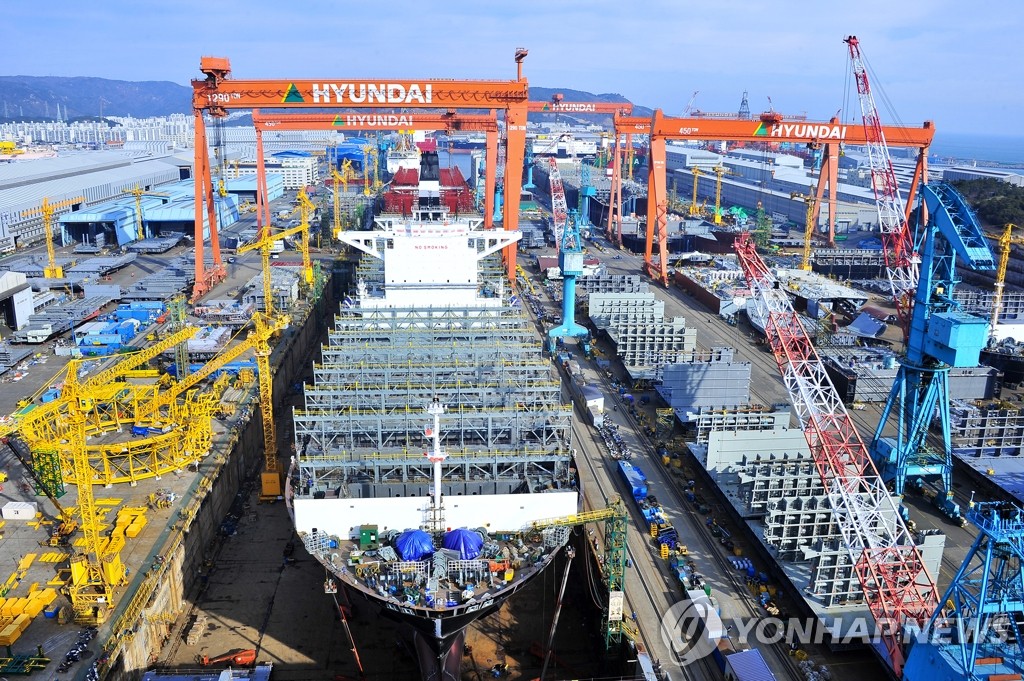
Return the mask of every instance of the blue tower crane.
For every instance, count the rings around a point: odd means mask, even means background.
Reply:
[[[572,220],[568,220],[561,234],[559,257],[559,267],[563,278],[562,323],[548,331],[549,349],[553,354],[558,339],[568,337],[576,338],[582,347],[586,355],[590,355],[590,333],[586,328],[576,323],[575,316],[576,278],[582,275],[584,258],[578,226]]]
[[[924,631],[916,632],[903,674],[904,681],[981,681],[985,679],[1018,679],[1024,672],[1024,650],[1022,646],[1024,625],[1024,510],[1009,502],[980,502],[971,504],[967,512],[967,519],[979,528],[979,532],[964,561]]]
[[[923,187],[923,198],[930,220],[919,234],[920,274],[909,325],[907,348],[868,449],[884,481],[892,484],[895,494],[902,498],[907,481],[923,493],[925,480],[940,480],[941,489],[932,501],[950,519],[964,524],[959,506],[953,501],[949,393],[949,368],[977,366],[988,336],[988,320],[963,312],[953,297],[953,289],[958,282],[955,269],[958,256],[966,267],[978,271],[995,270],[995,260],[976,218],[959,193],[948,185],[934,184]],[[926,441],[930,425],[936,413],[941,427],[941,451],[935,451]],[[897,420],[896,438],[882,436],[891,416]]]
[[[529,190],[536,189],[536,185],[533,181],[534,159],[533,148],[533,143],[526,143],[525,158],[524,164],[526,169],[526,180],[522,187],[523,190]]]

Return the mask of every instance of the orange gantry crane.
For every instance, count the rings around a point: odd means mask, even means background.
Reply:
[[[668,285],[667,248],[666,139],[803,144],[824,150],[815,195],[816,205],[820,206],[827,192],[830,199],[827,203],[829,212],[829,242],[833,244],[838,180],[838,162],[841,145],[864,145],[870,142],[862,126],[845,124],[834,118],[827,122],[790,122],[777,112],[766,112],[753,119],[714,119],[665,117],[660,109],[650,119],[615,115],[616,149],[613,176],[613,202],[608,223],[608,238],[621,243],[621,232],[616,235],[615,221],[621,219],[621,191],[616,193],[615,186],[622,173],[619,145],[620,135],[650,135],[646,242],[644,270],[652,278]],[[920,128],[883,126],[881,130],[890,146],[917,148],[921,150],[911,185],[911,195],[905,206],[912,207],[915,188],[927,175],[927,150],[934,136],[934,125],[927,121]],[[655,241],[662,256],[658,265],[652,259]]]
[[[630,102],[577,102],[565,101],[563,93],[557,93],[548,101],[528,101],[528,111],[532,113],[562,113],[585,114],[619,114],[627,116],[631,115],[633,106]]]
[[[473,131],[486,133],[485,196],[484,224],[487,229],[493,227],[499,128],[496,110],[491,109],[490,114],[459,114],[454,109],[442,113],[434,112],[390,114],[353,114],[349,113],[327,114],[283,113],[267,114],[255,109],[252,116],[257,133],[257,159],[263,158],[262,141],[262,132],[269,130],[331,130],[354,131],[417,130],[442,130],[448,133],[455,131]],[[258,214],[261,209],[269,211],[265,203],[259,200],[265,193],[261,190],[258,199]],[[266,187],[264,174],[258,186]],[[268,211],[265,220],[271,219]]]
[[[310,80],[237,80],[232,78],[230,60],[220,57],[202,57],[199,65],[204,79],[192,81],[195,124],[195,210],[196,272],[193,299],[200,298],[225,276],[218,243],[212,180],[204,114],[220,119],[227,116],[230,111],[266,108],[283,109],[331,109],[340,110],[363,109],[503,109],[505,113],[508,164],[519,169],[524,161],[528,100],[528,84],[522,73],[522,64],[529,52],[523,48],[516,48],[517,77],[513,80],[376,80],[342,78]],[[503,225],[506,230],[516,230],[518,225],[518,202],[508,202],[504,208]],[[209,227],[213,264],[207,271],[204,259],[204,203]],[[514,282],[516,253],[513,245],[504,250],[509,279]],[[508,179],[506,190],[509,196],[519,196],[522,178],[514,172]]]

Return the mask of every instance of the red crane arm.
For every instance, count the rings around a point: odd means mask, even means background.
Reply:
[[[833,516],[844,542],[897,676],[903,668],[902,626],[912,621],[923,627],[939,603],[937,592],[914,540],[900,516],[896,504],[886,488],[789,299],[758,254],[750,233],[743,233],[734,246],[753,295],[748,301],[748,310],[764,320],[765,331],[833,511]]]

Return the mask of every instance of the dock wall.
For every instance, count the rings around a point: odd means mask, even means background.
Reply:
[[[181,617],[190,611],[196,595],[200,593],[221,532],[221,526],[230,511],[244,507],[253,485],[258,486],[263,462],[263,437],[256,383],[228,425],[229,431],[215,438],[211,453],[203,460],[188,493],[156,543],[156,549],[131,577],[131,584],[108,623],[101,627],[100,637],[107,640],[101,660],[101,678],[111,681],[136,681],[155,662],[161,649],[170,642]],[[319,347],[337,310],[343,283],[351,278],[351,270],[342,263],[329,276],[322,298],[310,308],[293,313],[293,321],[273,351],[271,362],[274,369],[274,407],[279,423],[291,421],[283,412],[285,399],[319,354]],[[281,470],[287,470],[291,426],[279,427]]]

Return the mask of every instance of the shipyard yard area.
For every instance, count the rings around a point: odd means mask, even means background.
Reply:
[[[531,101],[522,48],[514,50],[515,79],[327,83],[244,79],[223,57],[203,57],[191,91],[195,117],[0,125],[0,567],[0,676],[82,681],[274,681],[552,679],[795,681],[1020,679],[1024,516],[1024,266],[1014,225],[985,225],[951,181],[1024,184],[1017,173],[928,160],[936,126],[882,126],[877,115],[857,37],[845,39],[864,125],[752,110],[746,91],[736,114],[688,108],[679,118],[608,95],[594,102]],[[22,142],[55,133],[52,154]]]

